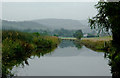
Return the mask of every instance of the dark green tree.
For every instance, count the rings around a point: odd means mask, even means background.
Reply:
[[[91,19],[89,19],[89,21],[91,28],[96,29],[100,30],[99,31],[99,32],[102,31],[107,31],[111,30],[113,39],[112,42],[112,50],[110,52],[109,58],[111,59],[111,63],[110,64],[112,68],[113,77],[120,77],[120,66],[119,68],[120,64],[120,2],[98,2],[98,4],[94,6],[97,8],[98,12],[98,14],[94,17]]]
[[[78,30],[72,35],[78,39],[81,39],[83,35],[82,30]]]
[[[96,28],[100,31],[99,32],[103,30],[109,31],[110,29],[112,31],[113,39],[113,43],[115,47],[119,47],[118,46],[120,43],[120,39],[119,41],[120,37],[120,34],[119,36],[120,30],[120,2],[113,2],[115,3],[111,2],[100,2],[96,5],[95,5],[98,10],[98,14],[94,17],[91,19],[89,19],[90,24],[91,28]]]

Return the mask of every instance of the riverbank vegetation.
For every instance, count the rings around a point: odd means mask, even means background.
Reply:
[[[11,75],[10,71],[10,69],[11,71],[14,66],[18,66],[22,64],[24,67],[24,64],[30,65],[29,64],[27,61],[27,59],[31,57],[32,56],[37,56],[39,57],[44,55],[45,54],[50,52],[56,48],[59,43],[59,39],[57,37],[53,36],[43,36],[42,34],[42,36],[38,33],[29,33],[14,31],[3,31],[2,34],[2,73],[4,78],[7,75]]]
[[[100,37],[88,38],[82,38],[80,42],[82,44],[86,46],[86,47],[96,51],[103,51],[108,52],[110,50],[112,37],[108,36],[104,37]]]

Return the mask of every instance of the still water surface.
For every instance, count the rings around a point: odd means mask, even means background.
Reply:
[[[96,52],[89,49],[84,46],[80,47],[76,47],[76,45],[72,42],[74,41],[62,41],[58,47],[52,52],[44,55],[39,58],[37,57],[32,58],[34,59],[28,59],[29,65],[25,65],[24,67],[20,66],[19,67],[15,67],[12,72],[16,74],[14,75],[21,76],[111,76],[109,64],[108,66],[108,60],[104,58],[104,53],[100,52]]]

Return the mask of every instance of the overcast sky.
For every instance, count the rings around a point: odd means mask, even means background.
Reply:
[[[100,0],[98,0],[2,0],[2,2],[96,2]]]
[[[88,19],[88,18],[96,15],[97,13],[97,11],[94,6],[97,2],[88,2],[90,3],[86,2],[4,2],[2,5],[2,19],[10,20],[14,20],[21,21],[26,20],[41,19],[50,18],[65,19],[70,19],[81,20]]]

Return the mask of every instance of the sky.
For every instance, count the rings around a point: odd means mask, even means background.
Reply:
[[[88,18],[96,15],[97,13],[97,11],[94,6],[97,2],[3,2],[2,5],[2,19],[7,20],[22,21],[27,20],[42,19],[53,18],[62,19],[66,19],[83,20],[88,19]]]
[[[98,0],[2,0],[2,2],[96,2],[100,0]]]

